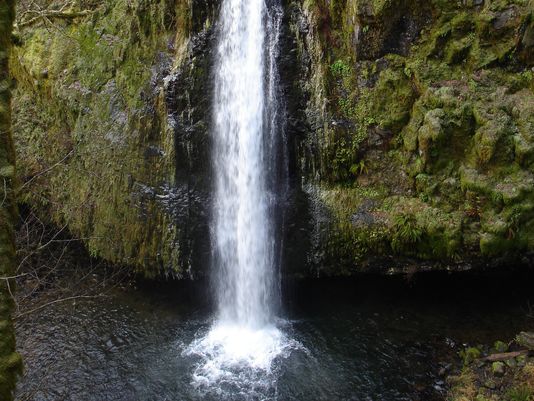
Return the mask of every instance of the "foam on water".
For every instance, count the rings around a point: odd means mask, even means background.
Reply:
[[[223,395],[242,393],[250,397],[255,395],[265,397],[274,389],[276,378],[276,361],[288,356],[292,350],[302,348],[299,343],[287,337],[281,330],[274,326],[266,326],[261,329],[252,329],[243,325],[216,323],[207,334],[196,340],[185,350],[185,355],[199,358],[193,377],[192,384],[201,392],[217,393]]]

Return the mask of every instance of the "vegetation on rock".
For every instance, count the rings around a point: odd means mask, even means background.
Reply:
[[[534,58],[534,8],[531,0],[468,1],[370,0],[306,0],[286,3],[290,31],[284,32],[285,83],[288,95],[292,176],[305,178],[302,187],[310,198],[297,220],[311,218],[313,222],[292,224],[309,231],[313,257],[323,274],[342,275],[377,267],[383,272],[405,267],[450,268],[477,264],[521,261],[534,251]],[[217,7],[210,2],[98,0],[84,0],[66,9],[64,0],[40,3],[43,10],[34,17],[21,17],[16,34],[19,45],[10,53],[17,86],[15,93],[15,137],[23,182],[22,200],[60,226],[67,224],[72,235],[83,239],[92,254],[117,263],[130,264],[147,276],[192,274],[192,267],[209,258],[208,221],[210,199],[209,154],[211,37]],[[52,18],[62,13],[70,13],[70,18]]]
[[[23,369],[20,355],[15,352],[15,339],[11,316],[13,301],[15,262],[14,227],[17,212],[13,188],[16,182],[15,173],[15,158],[11,133],[11,83],[9,75],[8,58],[12,39],[11,34],[13,21],[15,13],[13,0],[7,0],[0,4],[0,342],[0,399],[7,401],[12,400],[16,379]]]
[[[328,252],[346,254],[345,259],[354,270],[363,269],[362,260],[389,252],[425,260],[438,260],[450,265],[498,257],[505,261],[518,260],[534,250],[534,129],[534,90],[531,34],[534,6],[529,0],[442,2],[357,0],[325,2],[317,0],[304,2],[303,12],[308,22],[305,29],[295,23],[302,60],[309,63],[310,98],[307,114],[322,122],[313,124],[321,131],[310,135],[317,139],[315,171],[305,171],[310,178],[319,177],[325,195],[321,198],[333,217],[329,230]],[[359,209],[372,199],[373,207],[367,212],[374,218],[371,224],[351,224]],[[375,192],[376,196],[353,196],[365,192]],[[403,231],[406,242],[400,241]],[[334,268],[325,272],[335,274]]]
[[[194,212],[188,192],[201,180],[195,180],[207,167],[197,168],[205,140],[205,127],[198,109],[205,79],[207,57],[198,50],[206,46],[210,9],[192,10],[190,3],[169,1],[154,2],[121,0],[107,1],[83,0],[67,10],[77,18],[49,18],[65,9],[66,1],[39,2],[41,12],[38,19],[29,24],[23,18],[18,25],[19,45],[12,52],[13,75],[17,83],[14,99],[14,123],[18,157],[22,161],[19,173],[23,182],[20,200],[29,204],[45,218],[61,227],[66,224],[72,235],[83,240],[92,254],[116,263],[132,265],[145,275],[153,277],[161,273],[181,277],[190,266],[192,250],[188,246],[188,232],[193,224],[176,216],[179,207],[186,216]],[[21,2],[20,7],[35,7],[35,2]]]

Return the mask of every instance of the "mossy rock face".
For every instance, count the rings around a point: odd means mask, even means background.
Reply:
[[[8,0],[0,3],[0,189],[0,313],[0,400],[12,401],[17,378],[22,372],[22,363],[20,355],[16,351],[14,331],[11,319],[11,314],[13,307],[13,300],[12,295],[15,288],[15,283],[13,279],[5,279],[14,275],[15,263],[14,226],[17,214],[14,190],[16,184],[15,171],[15,157],[11,132],[11,100],[8,55],[11,47],[12,27],[14,16],[14,1]]]
[[[211,59],[212,24],[216,11],[215,3],[162,1],[158,2],[115,0],[88,2],[91,15],[71,21],[54,21],[61,29],[51,29],[39,23],[18,31],[23,45],[14,48],[11,57],[17,88],[14,93],[14,131],[20,165],[19,175],[24,181],[55,165],[50,171],[33,179],[30,190],[21,192],[22,201],[30,204],[41,214],[59,225],[67,224],[72,235],[83,239],[92,254],[116,263],[131,265],[147,277],[163,275],[177,278],[197,273],[190,268],[208,257],[208,241],[207,214],[209,178],[209,138],[207,129],[210,120],[208,100],[211,93],[208,76]]]
[[[381,272],[462,267],[518,259],[534,250],[533,174],[534,156],[534,88],[532,66],[532,3],[525,0],[476,1],[414,0],[295,1],[284,3],[286,13],[281,41],[281,79],[287,99],[290,177],[296,193],[287,235],[308,242],[311,270],[295,274],[343,275],[374,269]],[[17,33],[22,44],[11,52],[15,80],[15,137],[20,160],[19,174],[24,181],[59,162],[50,172],[36,177],[22,199],[60,225],[67,224],[75,237],[82,237],[93,254],[118,263],[130,264],[145,275],[194,276],[209,257],[210,154],[210,78],[217,7],[216,2],[93,0],[91,16],[61,23],[63,35],[38,24]]]
[[[309,88],[308,114],[315,118],[307,140],[314,141],[314,163],[301,164],[303,175],[320,188],[322,198],[321,236],[325,245],[323,274],[365,271],[379,259],[379,270],[390,271],[411,263],[419,269],[493,264],[497,255],[500,263],[517,260],[533,251],[532,221],[534,133],[532,104],[534,100],[532,62],[525,49],[532,47],[532,2],[522,0],[449,2],[445,1],[358,1],[329,3],[319,0],[296,5],[308,22],[306,32],[294,24],[300,47],[309,50],[301,61],[306,64],[309,78],[318,82]],[[351,224],[352,218],[361,214],[362,193],[375,192],[368,224]],[[388,38],[394,38],[403,46],[388,46]],[[403,245],[398,237],[403,231],[408,241]],[[337,253],[345,267],[335,267]]]

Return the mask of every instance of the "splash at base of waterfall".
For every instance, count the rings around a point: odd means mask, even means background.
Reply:
[[[237,324],[218,322],[210,330],[207,334],[197,339],[184,351],[185,355],[199,358],[194,372],[192,376],[192,385],[197,388],[199,392],[223,395],[239,395],[253,398],[257,396],[265,397],[274,387],[276,383],[277,363],[280,359],[287,358],[294,349],[304,349],[300,343],[286,336],[282,330],[272,324],[261,328],[249,328]]]

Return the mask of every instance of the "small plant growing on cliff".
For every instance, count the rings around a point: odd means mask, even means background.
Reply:
[[[468,202],[466,206],[465,213],[469,218],[478,219],[480,218],[482,211],[482,201],[480,197],[476,196]]]
[[[357,163],[352,165],[350,169],[350,172],[355,176],[361,175],[362,174],[367,173],[368,170],[366,164],[364,160],[361,160]]]
[[[424,230],[418,224],[415,216],[410,213],[402,214],[396,217],[394,223],[394,232],[391,244],[393,251],[400,253],[401,252],[406,251],[410,252],[413,251],[414,246],[418,244],[422,239],[424,234]]]
[[[349,65],[343,61],[341,60],[336,60],[330,67],[331,72],[334,77],[344,77],[349,75],[351,71],[351,69]]]

